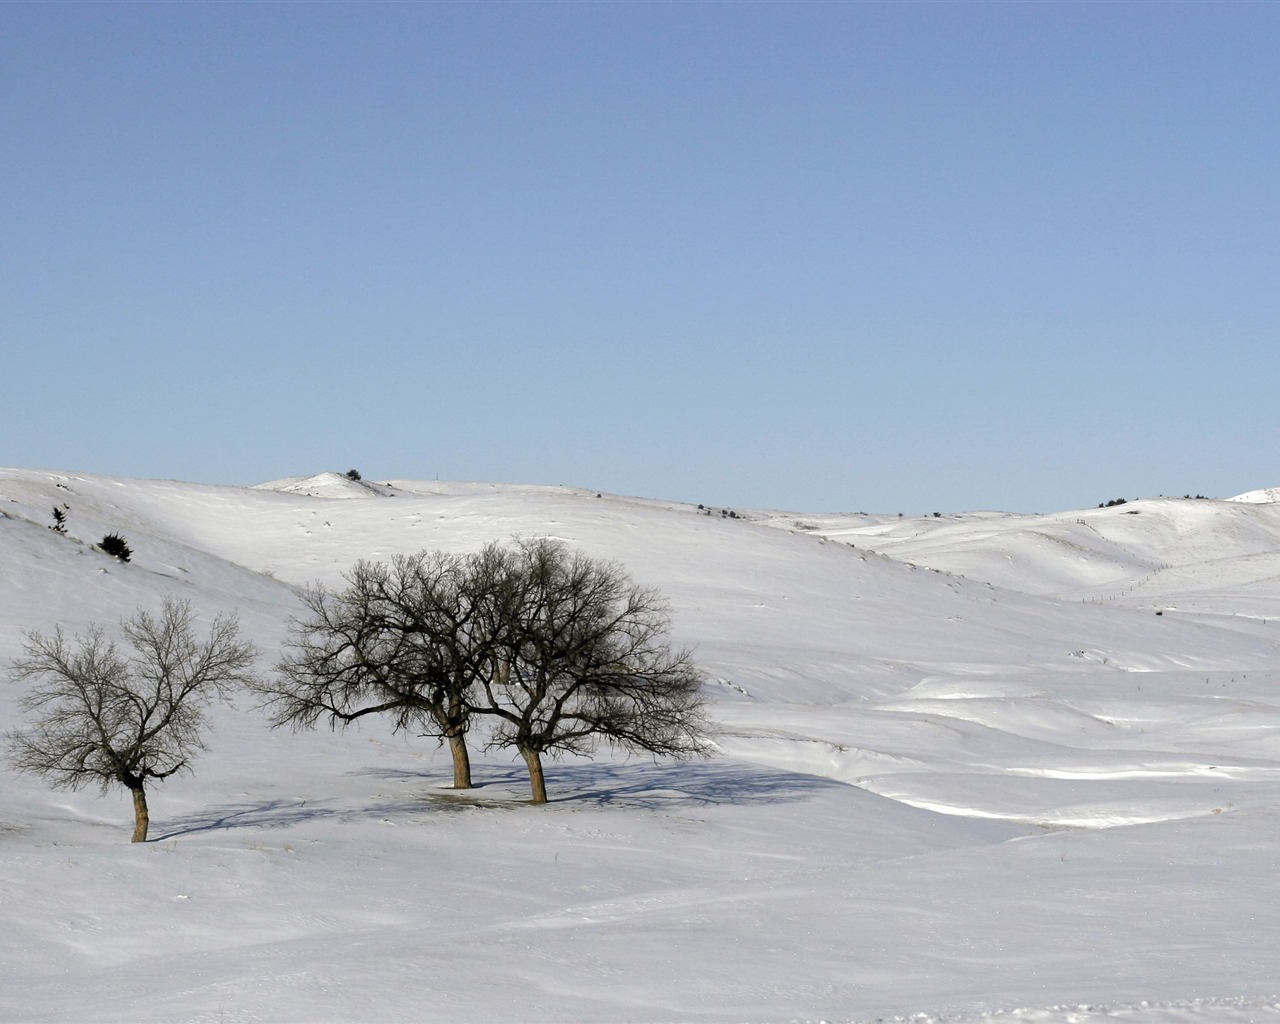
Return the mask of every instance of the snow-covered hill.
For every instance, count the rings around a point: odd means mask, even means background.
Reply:
[[[1228,500],[1251,503],[1269,503],[1280,502],[1280,487],[1274,487],[1255,490],[1238,495]]]
[[[336,473],[240,488],[0,469],[0,660],[17,654],[24,629],[109,622],[171,594],[189,598],[203,616],[236,609],[269,670],[303,583],[336,583],[355,560],[426,549],[468,550],[516,535],[550,536],[625,565],[670,598],[678,639],[694,644],[707,675],[722,756],[696,765],[605,759],[549,766],[550,807],[525,805],[522,774],[506,757],[479,758],[475,793],[451,792],[446,759],[426,740],[390,736],[377,722],[343,734],[271,734],[250,709],[224,710],[195,776],[171,780],[153,794],[153,843],[131,848],[123,797],[48,792],[36,780],[5,774],[0,810],[0,1020],[65,1021],[783,1021],[1250,1021],[1280,1014],[1279,888],[1280,784],[1280,504],[1160,499],[1038,517],[986,513],[922,518],[753,512],[730,517],[675,503],[556,487],[353,480]],[[128,538],[134,558],[122,565],[91,546],[112,530]],[[0,713],[13,722],[15,685],[2,682]],[[53,506],[67,506],[67,537],[49,530]]]
[[[1074,600],[1111,601],[1134,607],[1213,611],[1235,616],[1280,617],[1272,583],[1280,574],[1280,503],[1158,498],[1116,506],[1036,516],[993,513],[917,518],[859,516],[769,517],[768,523],[787,529],[796,528],[918,564],[1024,592]]]

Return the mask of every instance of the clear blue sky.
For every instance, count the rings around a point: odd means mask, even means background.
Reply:
[[[923,512],[989,508],[1050,512],[1154,493],[1230,495],[1280,480],[1280,4],[1208,3],[6,4],[0,6],[0,464],[229,484],[356,467],[367,476],[551,483],[741,507]]]

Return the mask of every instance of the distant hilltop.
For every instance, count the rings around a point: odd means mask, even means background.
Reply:
[[[1250,491],[1226,500],[1258,504],[1280,502],[1280,487],[1274,487]]]

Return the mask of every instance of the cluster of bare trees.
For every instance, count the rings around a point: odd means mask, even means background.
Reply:
[[[148,827],[146,784],[188,769],[202,742],[208,708],[242,690],[252,693],[275,727],[310,728],[321,722],[340,728],[371,715],[388,715],[394,729],[436,738],[451,750],[455,787],[472,786],[469,741],[474,731],[484,749],[514,748],[526,762],[534,803],[547,802],[543,757],[592,752],[599,744],[685,758],[710,752],[700,675],[688,651],[671,648],[667,607],[658,592],[637,586],[620,565],[591,558],[553,541],[539,539],[489,545],[471,556],[426,552],[382,562],[359,561],[345,576],[343,588],[312,587],[303,594],[304,613],[291,620],[283,657],[270,678],[252,672],[258,651],[240,638],[235,617],[217,617],[204,641],[196,636],[190,604],[167,599],[158,617],[141,610],[120,625],[130,653],[122,652],[96,627],[80,638],[29,632],[13,675],[34,684],[19,701],[35,722],[8,735],[12,766],[65,788],[124,786],[134,797],[136,842],[145,841]]]
[[[627,749],[680,757],[704,754],[708,749],[701,680],[688,652],[670,648],[667,607],[657,592],[637,586],[619,565],[590,558],[553,541],[537,538],[506,547],[492,543],[473,555],[430,553],[396,557],[390,563],[360,562],[346,575],[344,589],[311,588],[304,597],[307,614],[292,621],[287,651],[274,678],[256,687],[274,726],[310,727],[323,720],[338,728],[372,713],[390,715],[396,729],[434,736],[450,745],[456,788],[472,786],[468,738],[476,721],[483,722],[482,746],[515,748],[528,766],[533,802],[546,802],[543,755],[590,752],[601,742]]]

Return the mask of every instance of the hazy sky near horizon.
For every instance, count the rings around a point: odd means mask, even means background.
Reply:
[[[741,507],[920,512],[989,508],[1050,512],[1157,493],[1224,496],[1280,482],[1280,4],[1257,3],[769,3],[187,4],[11,3],[0,6],[0,211],[0,334],[4,355],[0,464],[230,484],[357,467],[366,477],[543,482]]]

